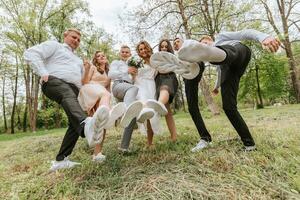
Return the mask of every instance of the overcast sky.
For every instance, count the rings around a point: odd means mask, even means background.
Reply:
[[[142,4],[143,0],[87,0],[89,3],[90,10],[92,15],[92,19],[96,25],[105,29],[105,31],[109,33],[114,35],[120,42],[121,43],[126,43],[130,40],[126,37],[126,33],[125,35],[121,35],[117,34],[120,30],[121,29],[118,29],[119,24],[118,15],[122,13],[124,8],[133,8],[141,4]]]

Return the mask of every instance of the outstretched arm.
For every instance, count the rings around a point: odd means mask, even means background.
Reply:
[[[269,35],[253,29],[245,29],[245,30],[234,32],[224,32],[217,35],[216,40],[216,45],[218,45],[222,43],[222,42],[231,41],[238,40],[236,41],[249,40],[253,40],[261,43],[263,47],[267,48],[268,49],[272,52],[276,52],[278,49],[280,45],[280,41]]]

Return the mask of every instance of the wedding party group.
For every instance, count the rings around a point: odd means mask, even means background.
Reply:
[[[106,156],[102,154],[102,148],[105,136],[116,124],[116,120],[120,119],[122,137],[118,150],[123,153],[128,153],[133,131],[137,126],[139,131],[147,135],[147,147],[153,148],[153,139],[154,135],[161,132],[160,116],[165,117],[171,140],[175,142],[177,138],[176,124],[170,107],[178,89],[177,75],[182,75],[184,82],[184,89],[189,112],[200,136],[199,141],[190,152],[198,152],[209,147],[212,143],[212,139],[200,113],[198,101],[198,87],[207,62],[216,67],[217,79],[213,93],[218,94],[220,90],[224,112],[232,125],[240,137],[244,147],[243,151],[251,151],[256,150],[255,142],[244,120],[237,109],[237,97],[240,79],[244,73],[251,58],[251,50],[241,41],[248,40],[256,41],[271,52],[276,52],[280,46],[279,40],[267,34],[251,29],[242,30],[237,32],[221,32],[213,38],[205,34],[197,40],[179,38],[169,39],[162,39],[158,44],[158,51],[154,53],[152,47],[147,41],[143,40],[136,45],[134,50],[138,56],[133,56],[133,51],[128,45],[121,45],[119,52],[119,60],[115,60],[110,63],[104,52],[96,50],[91,60],[83,60],[74,52],[80,46],[81,33],[78,29],[70,28],[64,32],[64,42],[60,43],[56,41],[47,41],[27,49],[24,53],[24,58],[34,71],[40,78],[41,88],[44,95],[51,100],[57,102],[64,110],[68,119],[68,127],[57,155],[50,167],[50,171],[55,171],[61,169],[72,168],[81,164],[68,159],[80,137],[86,138],[88,145],[94,149],[92,161],[99,163],[105,160]]]

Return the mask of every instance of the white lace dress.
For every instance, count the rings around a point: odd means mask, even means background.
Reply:
[[[138,73],[135,79],[134,85],[136,85],[139,89],[137,96],[137,99],[142,101],[144,103],[149,99],[155,99],[156,89],[154,78],[157,72],[147,64],[144,64],[144,67],[138,69]],[[156,112],[154,116],[154,117],[150,119],[150,121],[154,134],[160,133],[161,129],[160,117]],[[138,123],[139,129],[141,132],[146,134],[146,121],[144,124]]]

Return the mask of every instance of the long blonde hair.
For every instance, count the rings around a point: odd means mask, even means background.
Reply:
[[[105,71],[107,74],[109,70],[109,65],[108,61],[106,64],[105,62],[105,68],[103,72],[103,70],[100,68],[100,64],[97,62],[97,58],[96,57],[98,53],[102,53],[104,54],[103,52],[98,50],[98,51],[95,52],[94,55],[92,62],[93,64],[97,69],[97,71],[101,73],[102,75],[104,72]]]

